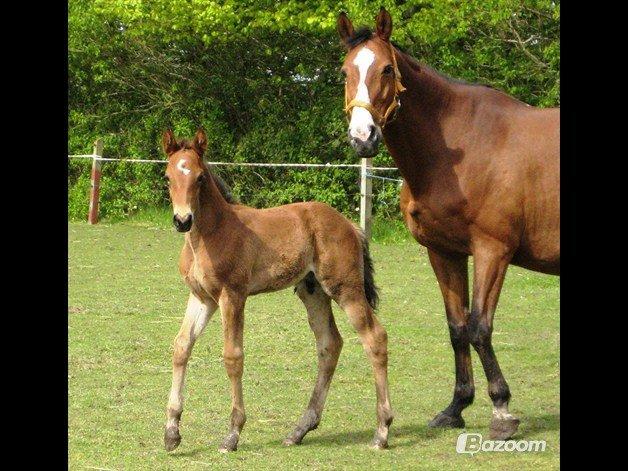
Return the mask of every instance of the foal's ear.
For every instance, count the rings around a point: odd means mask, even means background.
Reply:
[[[162,145],[164,152],[168,155],[178,150],[179,146],[173,133],[169,128],[168,130],[164,131],[162,138]]]
[[[349,41],[353,36],[354,30],[351,20],[348,17],[345,12],[341,12],[337,20],[337,30],[340,37],[345,46],[348,47]]]
[[[202,159],[207,147],[207,138],[205,133],[202,128],[198,128],[198,129],[194,138],[193,144]]]
[[[378,37],[385,41],[389,41],[392,31],[392,18],[390,14],[382,6],[379,13],[376,18],[376,33]]]

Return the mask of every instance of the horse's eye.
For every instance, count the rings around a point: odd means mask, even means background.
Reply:
[[[392,75],[393,73],[393,66],[389,64],[383,70],[383,74],[386,75]]]
[[[201,183],[204,179],[204,174],[201,173],[197,178],[197,183]]]
[[[170,182],[168,181],[170,180],[168,175],[164,174],[163,177],[163,178],[166,182]]]

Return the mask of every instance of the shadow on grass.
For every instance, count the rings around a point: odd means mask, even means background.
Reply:
[[[520,431],[515,438],[525,438],[531,435],[541,432],[560,430],[560,414],[556,413],[557,414],[547,414],[534,417],[523,417],[521,422]]]
[[[352,444],[368,446],[373,438],[375,432],[375,428],[362,430],[331,432],[325,430],[315,431],[311,431],[304,439],[300,447],[333,447],[344,446]],[[393,423],[389,437],[389,449],[411,446],[417,443],[426,441],[438,436],[442,433],[442,430],[436,430],[428,428],[427,424],[421,425],[412,424],[403,426],[395,427]],[[272,446],[278,443],[275,439],[267,442],[265,446]]]

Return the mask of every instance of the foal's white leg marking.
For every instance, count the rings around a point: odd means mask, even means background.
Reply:
[[[185,167],[186,160],[181,158],[177,164],[176,168],[180,171],[185,175],[188,175],[190,172],[190,170],[186,168]]]
[[[196,340],[202,333],[209,320],[218,307],[215,303],[205,304],[192,294],[190,294],[184,319],[181,327],[175,341],[175,356],[179,347],[189,348],[190,352]],[[169,413],[166,426],[178,426],[178,417],[176,415],[170,415],[170,410],[177,412],[181,411],[183,407],[183,394],[185,377],[187,362],[187,358],[183,365],[173,365],[173,370],[172,385],[168,405]]]
[[[367,103],[371,103],[368,90],[365,82],[368,70],[375,60],[375,55],[368,47],[364,46],[358,53],[352,63],[357,66],[359,71],[359,81],[356,94],[355,99]],[[350,126],[350,135],[364,141],[370,136],[370,126],[374,125],[373,119],[369,111],[361,107],[355,107],[352,111]]]

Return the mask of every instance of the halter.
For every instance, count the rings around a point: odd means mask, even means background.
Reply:
[[[373,117],[382,130],[384,128],[391,113],[395,112],[395,117],[397,111],[401,105],[399,94],[405,90],[406,90],[401,81],[401,75],[398,68],[395,51],[391,43],[388,42],[392,58],[392,63],[395,76],[395,96],[383,115],[369,103],[355,99],[348,101],[346,94],[345,95],[345,112],[349,121],[351,112],[354,107],[360,107],[366,109]]]

